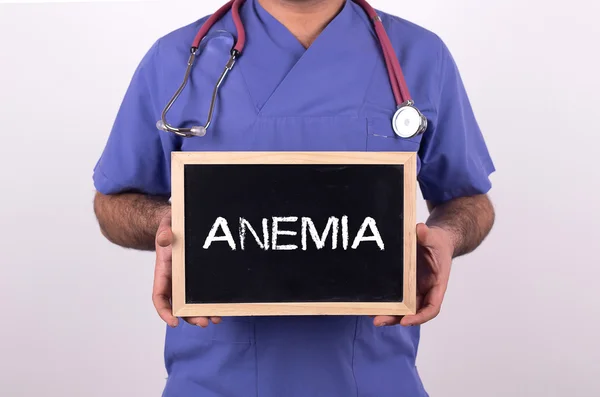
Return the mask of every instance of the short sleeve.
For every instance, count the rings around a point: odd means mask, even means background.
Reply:
[[[438,203],[443,202],[459,197],[487,193],[491,187],[490,174],[494,172],[495,168],[482,133],[475,116],[457,66],[446,45],[440,39],[439,70],[438,79],[439,83],[438,98],[436,102],[436,111],[422,139],[419,154],[421,165],[419,173],[419,183],[424,199]]]
[[[133,191],[153,195],[170,196],[170,157],[174,142],[166,133],[157,129],[156,123],[160,115],[156,101],[160,71],[158,69],[158,42],[156,42],[145,55],[135,71],[120,106],[106,144],[93,172],[94,187],[103,194],[113,194],[128,191]]]

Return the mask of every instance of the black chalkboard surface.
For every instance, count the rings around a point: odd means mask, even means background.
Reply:
[[[174,314],[179,316],[240,315],[288,315],[405,314],[414,312],[415,300],[415,153],[265,152],[173,152],[172,157],[172,206],[175,241],[173,248],[173,298]]]

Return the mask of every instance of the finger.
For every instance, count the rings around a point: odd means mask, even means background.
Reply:
[[[416,229],[417,241],[421,246],[428,247],[433,243],[431,236],[430,229],[427,225],[423,223],[418,223]]]
[[[400,324],[401,316],[375,316],[373,323],[376,327],[380,327],[389,326]]]
[[[209,323],[209,319],[206,317],[188,317],[183,319],[190,324],[195,326],[199,326],[203,328],[204,328],[208,327]]]
[[[171,279],[165,271],[164,267],[160,266],[160,262],[157,260],[155,267],[153,288],[152,295],[152,300],[159,317],[170,326],[175,328],[178,324],[178,320],[172,313],[172,308],[170,300],[171,294]]]
[[[153,293],[153,303],[158,314],[161,319],[171,327],[177,327],[178,323],[178,318],[172,315],[172,309],[171,305],[170,300],[167,296],[161,293]]]
[[[425,298],[422,306],[415,315],[409,315],[404,317],[401,322],[401,325],[406,326],[410,326],[421,325],[431,320],[439,315],[445,291],[443,282],[438,284],[434,285]]]
[[[161,229],[160,228],[157,234],[156,241],[157,245],[164,248],[169,246],[172,242],[173,238],[172,237],[172,231],[170,227],[165,227]]]
[[[183,319],[185,320],[185,321],[192,325],[204,327],[207,327],[211,321],[213,324],[218,324],[222,321],[222,317],[188,317]]]
[[[400,324],[407,327],[410,326],[416,326],[421,325],[431,320],[437,316],[441,310],[436,306],[428,302],[417,314],[410,316],[405,316],[402,320]]]

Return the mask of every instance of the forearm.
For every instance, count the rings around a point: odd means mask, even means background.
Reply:
[[[151,251],[155,249],[155,236],[160,221],[165,215],[169,214],[170,206],[168,199],[148,196],[142,194],[128,193],[113,195],[104,195],[97,193],[94,202],[94,209],[102,234],[113,243],[126,248]]]
[[[430,211],[430,215],[426,223],[429,226],[436,226],[448,231],[454,244],[454,257],[465,255],[475,250],[483,241],[489,233],[493,225],[495,218],[495,214],[493,206],[487,195],[477,195],[477,196],[458,198],[439,205],[428,204]]]

